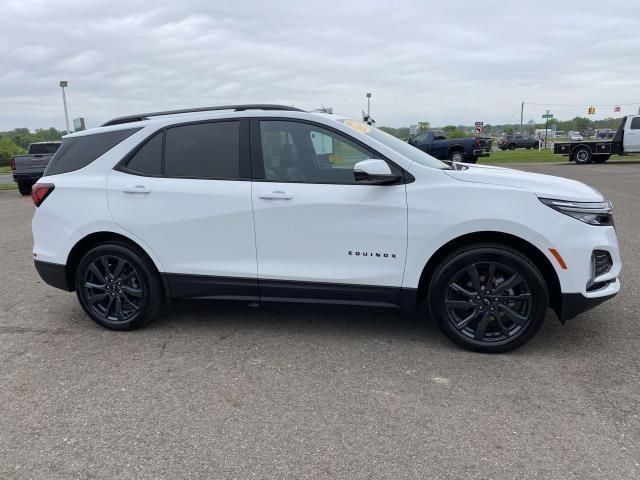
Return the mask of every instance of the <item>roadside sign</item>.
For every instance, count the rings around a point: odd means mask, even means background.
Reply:
[[[483,126],[483,122],[481,121],[476,121],[475,124],[476,127],[480,126],[481,127]]]
[[[553,118],[553,114],[547,113],[548,114],[544,114],[543,113],[542,118],[550,119],[548,118]]]
[[[86,129],[85,123],[85,119],[82,117],[77,118],[73,119],[74,131],[81,131]]]
[[[478,135],[482,135],[483,133],[483,127],[480,125],[476,125],[475,128],[475,134]]]
[[[409,130],[410,128],[410,135],[413,136],[417,134],[418,132],[418,126],[416,125],[410,125]]]

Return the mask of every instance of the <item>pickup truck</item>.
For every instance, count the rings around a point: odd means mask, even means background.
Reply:
[[[17,183],[19,191],[22,195],[31,195],[31,188],[43,174],[49,162],[60,146],[61,142],[57,141],[55,142],[38,142],[30,144],[26,155],[19,155],[13,156],[10,160],[10,166],[12,170],[14,181]]]
[[[498,142],[498,147],[503,151],[508,149],[513,150],[519,148],[527,148],[525,149],[537,148],[539,141],[535,137],[531,137],[522,135],[506,135],[508,136],[501,137]]]
[[[554,154],[567,156],[578,164],[587,164],[592,162],[599,163],[605,162],[614,154],[623,155],[631,153],[640,153],[640,115],[631,115],[623,118],[619,127],[611,141],[585,141],[554,143]]]
[[[413,146],[438,159],[456,162],[476,163],[479,156],[489,156],[492,146],[492,139],[483,137],[472,137],[451,139],[447,139],[445,133],[440,131],[428,131],[419,133],[414,138],[409,139],[408,143]]]

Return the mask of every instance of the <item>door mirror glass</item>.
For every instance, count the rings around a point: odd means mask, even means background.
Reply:
[[[355,180],[359,183],[362,183],[378,185],[391,184],[397,182],[401,177],[399,174],[394,174],[388,164],[384,160],[376,159],[368,159],[356,163],[353,168]]]

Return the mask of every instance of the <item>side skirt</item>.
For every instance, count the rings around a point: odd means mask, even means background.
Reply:
[[[306,282],[283,280],[262,280],[247,278],[208,276],[169,273],[162,276],[173,299],[205,299],[238,300],[269,302],[286,302],[357,305],[383,307],[401,307],[410,311],[415,311],[417,304],[417,290],[395,287],[360,285],[318,282]]]

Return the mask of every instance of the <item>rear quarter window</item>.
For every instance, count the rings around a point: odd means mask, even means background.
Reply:
[[[71,172],[82,168],[88,165],[118,144],[139,130],[141,128],[131,128],[133,129],[120,130],[64,139],[60,147],[47,167],[44,175],[53,175]]]

